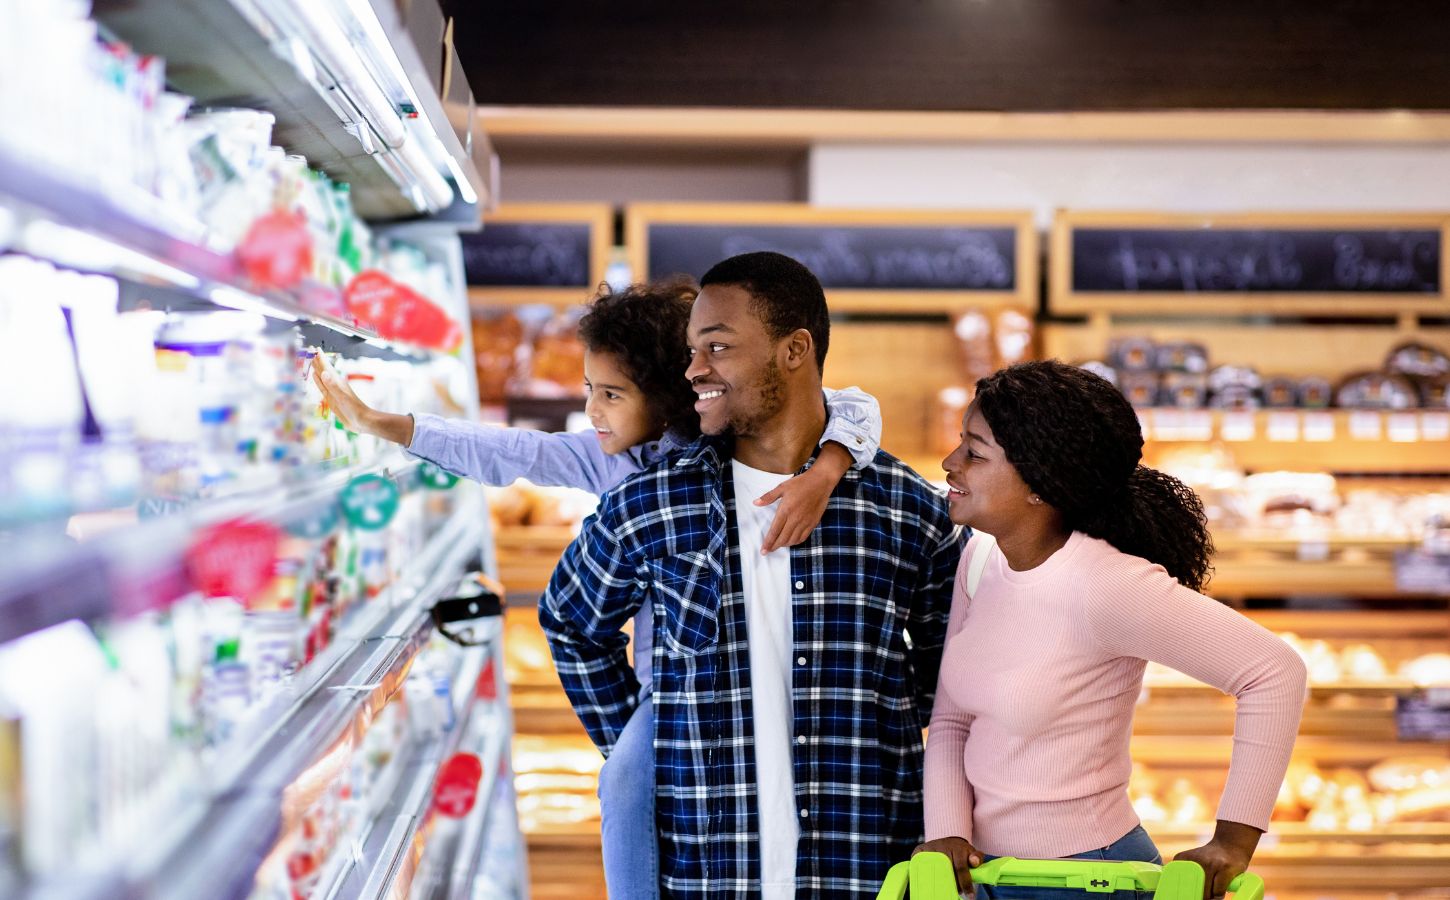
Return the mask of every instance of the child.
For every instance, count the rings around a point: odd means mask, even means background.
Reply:
[[[697,398],[686,378],[686,326],[697,289],[687,281],[637,284],[618,294],[605,290],[580,322],[580,336],[585,346],[586,408],[594,432],[546,434],[524,429],[494,427],[429,415],[399,415],[370,409],[317,357],[313,374],[329,405],[349,427],[387,439],[451,472],[497,486],[524,477],[538,484],[577,487],[601,494],[699,437],[699,423],[693,407]],[[604,866],[611,900],[659,897],[658,859],[654,807],[653,716],[649,702],[652,634],[648,608],[634,622],[634,664],[641,686],[641,701],[600,774]],[[781,504],[761,553],[803,542],[820,521],[835,485],[853,463],[866,463],[875,456],[880,436],[879,407],[869,395],[852,389],[826,393],[828,421],[814,465],[759,499],[757,505]]]

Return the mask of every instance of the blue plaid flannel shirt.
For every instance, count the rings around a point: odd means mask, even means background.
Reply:
[[[628,661],[622,627],[645,602],[654,612],[656,805],[661,845],[661,889],[666,898],[760,896],[760,860],[749,662],[728,442],[706,437],[678,455],[627,480],[609,493],[562,558],[541,601],[539,614],[566,692],[592,739],[607,756],[637,704],[638,684]],[[907,858],[922,838],[923,729],[930,718],[955,573],[966,536],[948,520],[945,500],[916,473],[883,451],[869,465],[848,470],[829,501],[823,520],[805,544],[790,548],[792,583],[801,586],[793,604],[794,680],[794,772],[797,804],[802,811],[796,882],[797,898],[873,898],[890,864]]]

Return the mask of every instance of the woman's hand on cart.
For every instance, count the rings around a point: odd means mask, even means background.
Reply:
[[[1262,834],[1258,829],[1239,823],[1219,820],[1212,840],[1205,845],[1178,853],[1173,859],[1195,861],[1205,870],[1205,900],[1224,897],[1231,881],[1247,869]]]
[[[986,856],[963,837],[947,837],[923,843],[914,849],[913,855],[924,852],[937,852],[946,855],[951,861],[957,877],[958,890],[963,893],[968,891],[973,882],[970,873],[971,869],[981,865]]]

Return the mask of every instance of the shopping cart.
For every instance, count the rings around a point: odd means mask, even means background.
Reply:
[[[1199,865],[1190,861],[1176,861],[1161,865],[1142,862],[1116,862],[1089,860],[1024,860],[1001,856],[971,870],[972,879],[976,884],[1025,886],[1077,890],[1092,894],[1107,894],[1119,890],[1152,891],[1154,900],[1203,900],[1205,873]],[[957,900],[958,894],[955,872],[949,858],[942,853],[924,852],[891,867],[876,900],[903,900],[910,886],[911,900]],[[1246,871],[1233,880],[1228,889],[1234,900],[1263,900],[1265,888],[1262,878]]]

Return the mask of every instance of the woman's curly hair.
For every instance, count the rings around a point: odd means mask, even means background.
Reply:
[[[687,331],[690,309],[699,290],[692,280],[681,278],[634,284],[616,293],[605,284],[579,323],[579,336],[589,351],[613,354],[626,375],[639,387],[651,412],[681,439],[692,440],[699,436],[699,419],[693,408],[697,398],[684,373],[688,366]]]
[[[1173,477],[1140,464],[1143,441],[1138,415],[1122,394],[1106,380],[1083,369],[1050,360],[1009,366],[978,382],[975,402],[1009,461],[1032,490],[1062,514],[1068,528],[1105,540],[1121,551],[1158,564],[1185,586],[1201,591],[1210,577],[1213,548],[1201,500],[1191,488]]]

